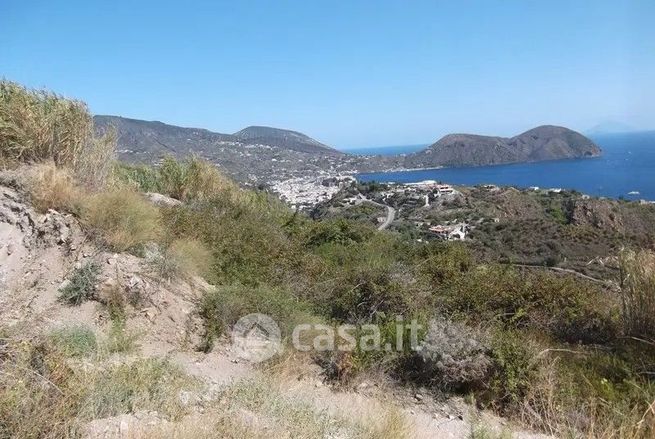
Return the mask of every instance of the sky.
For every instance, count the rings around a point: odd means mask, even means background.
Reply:
[[[86,101],[94,114],[110,114],[231,133],[249,125],[264,125],[297,130],[338,148],[431,143],[446,133],[459,132],[510,136],[541,124],[557,124],[584,131],[600,123],[617,122],[639,129],[655,129],[655,1],[535,1],[529,0],[447,1],[336,1],[309,0],[295,1],[156,1],[142,0],[99,2],[84,0],[0,0],[0,76],[32,87],[45,88]]]

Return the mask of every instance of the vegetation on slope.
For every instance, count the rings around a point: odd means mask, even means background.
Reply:
[[[198,306],[206,328],[206,350],[242,315],[262,311],[277,319],[287,340],[296,322],[363,325],[371,322],[380,326],[383,343],[393,340],[397,315],[423,324],[424,350],[416,352],[406,342],[398,352],[375,352],[359,347],[349,352],[315,352],[312,358],[325,368],[325,374],[347,386],[360,374],[381,373],[408,385],[428,386],[436,392],[467,394],[477,403],[554,434],[581,434],[592,437],[650,437],[654,432],[654,402],[655,335],[653,331],[655,291],[653,256],[647,252],[624,255],[621,293],[564,274],[528,272],[519,267],[492,264],[479,258],[462,244],[419,243],[396,233],[379,233],[368,225],[344,219],[314,221],[292,212],[265,194],[239,189],[209,165],[196,159],[181,163],[169,159],[159,168],[112,166],[104,162],[101,167],[115,170],[103,185],[86,185],[77,164],[85,162],[86,124],[67,125],[69,118],[83,113],[78,104],[57,103],[58,113],[44,110],[63,98],[14,87],[0,102],[3,127],[0,133],[0,154],[6,167],[28,162],[54,163],[55,171],[68,174],[73,201],[52,200],[54,206],[79,216],[91,236],[114,250],[146,254],[152,245],[176,255],[176,267],[159,266],[164,271],[201,274],[216,287]],[[179,406],[170,406],[173,393],[188,383],[166,364],[148,361],[85,375],[60,359],[62,353],[31,342],[28,347],[10,346],[0,354],[0,432],[7,436],[60,436],[69,431],[71,419],[83,419],[129,412],[141,407],[179,416]],[[45,143],[31,131],[20,137],[22,123],[38,125],[53,117],[52,125],[71,133],[69,138],[58,131]],[[158,207],[146,201],[140,191],[156,190],[185,203]],[[71,352],[87,352],[92,344],[86,335],[77,333]],[[12,109],[18,105],[45,107],[18,121]],[[34,196],[47,210],[49,197],[36,190]],[[70,292],[75,301],[88,293],[85,288]]]

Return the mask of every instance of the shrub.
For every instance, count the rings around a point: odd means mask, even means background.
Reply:
[[[473,266],[474,261],[470,253],[464,244],[460,243],[442,243],[433,241],[429,245],[420,247],[417,252],[416,257],[419,261],[420,272],[426,276],[433,285],[437,285],[453,279],[462,274],[470,270]]]
[[[194,239],[200,241],[213,255],[211,275],[207,278],[210,282],[223,284],[236,283],[255,286],[263,283],[271,285],[281,285],[292,279],[296,282],[302,282],[304,270],[302,266],[308,262],[307,253],[303,254],[297,244],[292,241],[281,225],[276,213],[268,211],[265,203],[251,205],[252,200],[244,200],[229,196],[221,196],[192,207],[187,205],[162,210],[165,228],[170,236],[180,239]]]
[[[193,239],[177,239],[172,242],[163,252],[154,254],[149,260],[158,275],[162,278],[169,280],[178,277],[186,277],[195,275],[205,277],[209,275],[211,268],[212,258],[211,254],[200,241]]]
[[[75,357],[80,357],[87,356],[96,352],[97,344],[95,333],[87,327],[83,326],[71,326],[57,329],[51,332],[49,338],[66,356]]]
[[[224,196],[230,192],[238,192],[237,186],[221,174],[213,164],[195,157],[189,159],[185,161],[179,161],[171,157],[167,157],[158,168],[120,165],[114,171],[119,180],[147,192],[158,192],[182,201],[206,201],[220,195]]]
[[[631,335],[645,338],[649,340],[655,340],[655,254],[648,251],[623,251],[620,258],[621,276],[621,293],[623,322],[626,332]]]
[[[343,219],[337,219],[335,220],[328,220],[312,223],[306,233],[304,240],[307,247],[315,248],[327,243],[342,245],[356,244],[364,241],[372,236],[374,232],[373,228],[354,221],[350,221]]]
[[[469,389],[479,388],[487,377],[491,367],[491,359],[489,355],[489,349],[479,333],[475,333],[473,329],[461,323],[449,321],[443,318],[430,320],[427,333],[418,355],[422,361],[419,372],[421,380],[434,384],[444,389],[461,391]]]
[[[159,175],[156,167],[144,165],[133,165],[121,162],[115,162],[111,174],[116,185],[125,185],[133,188],[136,190],[144,192],[162,192],[159,180]]]
[[[341,276],[335,278],[333,282],[321,285],[325,290],[320,302],[330,317],[352,323],[360,323],[369,322],[379,318],[392,317],[396,315],[409,315],[425,301],[421,291],[412,284],[411,276],[406,274],[407,267],[397,264],[376,263],[372,261],[371,265],[359,265],[335,274]]]
[[[68,283],[60,290],[59,300],[70,305],[79,305],[83,302],[90,299],[93,295],[95,291],[98,276],[100,272],[100,266],[95,262],[91,261],[74,271]]]
[[[261,313],[269,315],[280,327],[283,337],[289,337],[293,329],[298,323],[311,323],[316,319],[311,315],[309,305],[304,302],[293,297],[289,292],[266,286],[254,287],[236,286],[219,287],[205,294],[201,302],[199,314],[203,318],[205,325],[205,350],[211,349],[214,339],[229,330],[240,318],[252,313]]]
[[[537,354],[530,341],[519,333],[508,331],[498,331],[492,339],[490,356],[492,361],[491,374],[484,398],[494,406],[502,411],[521,401],[534,383],[537,369],[535,359]]]
[[[32,203],[37,210],[43,213],[50,209],[71,212],[76,211],[80,200],[80,194],[73,177],[67,169],[63,168],[59,168],[52,162],[47,162],[35,166],[29,169],[28,176],[28,188]]]
[[[156,239],[160,234],[160,215],[158,209],[145,200],[141,195],[129,189],[123,188],[117,188],[109,191],[96,194],[89,197],[84,203],[82,210],[82,217],[85,223],[99,234],[106,243],[116,251],[139,250],[143,244]]]
[[[610,312],[606,297],[602,290],[595,285],[572,277],[543,272],[533,272],[519,271],[506,266],[480,266],[464,275],[458,276],[439,287],[440,299],[447,310],[478,321],[499,321],[511,328],[528,328],[544,331],[565,341],[589,343],[608,342],[616,336],[616,328]]]

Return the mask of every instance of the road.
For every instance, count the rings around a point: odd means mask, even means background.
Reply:
[[[368,202],[374,205],[386,208],[387,213],[386,218],[384,222],[378,226],[377,230],[383,230],[389,227],[394,220],[395,219],[396,211],[393,207],[383,204],[377,202],[373,200],[367,198],[360,193],[357,197],[357,200],[355,201],[355,205],[359,205],[363,202]]]
[[[385,206],[387,210],[387,214],[386,218],[384,222],[378,226],[378,230],[383,230],[387,228],[393,221],[395,218],[396,210],[390,206]],[[383,206],[382,204],[376,203],[377,204],[381,206]]]

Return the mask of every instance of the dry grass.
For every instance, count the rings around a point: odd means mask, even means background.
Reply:
[[[115,134],[111,131],[99,137],[94,136],[93,120],[85,103],[67,98],[45,90],[34,90],[6,80],[0,80],[0,166],[15,166],[22,163],[35,163],[51,161],[58,167],[66,168],[76,177],[80,184],[95,191],[103,186],[110,170],[115,151]]]
[[[32,203],[37,210],[43,213],[51,209],[63,212],[74,212],[78,209],[81,196],[81,192],[77,185],[71,173],[68,169],[57,167],[54,162],[51,161],[35,165],[27,169],[27,187]]]
[[[51,437],[76,437],[80,435],[82,425],[89,420],[142,410],[154,410],[167,419],[178,419],[188,411],[178,399],[179,391],[199,389],[199,384],[166,361],[153,359],[135,361],[129,364],[117,365],[102,365],[91,358],[82,363],[73,361],[62,351],[40,340],[22,340],[11,339],[3,341],[0,359],[0,437],[32,438]],[[77,349],[80,343],[76,334],[73,346]],[[70,345],[70,333],[64,337]]]
[[[70,100],[56,94],[43,90],[29,90],[15,83],[3,80],[0,83],[0,158],[6,162],[35,162],[45,160],[52,160],[58,165],[74,165],[84,148],[92,131],[92,119],[85,104],[79,101]]]
[[[627,333],[632,336],[644,338],[651,342],[655,342],[655,253],[643,250],[638,252],[630,251],[623,251],[620,258],[621,276],[621,293],[624,325]]]
[[[91,228],[115,251],[136,251],[147,242],[155,240],[160,236],[160,217],[158,209],[147,201],[138,193],[126,188],[117,188],[90,196],[84,203],[82,210],[83,221]]]
[[[194,157],[185,162],[179,162],[171,158],[166,158],[158,170],[159,176],[159,183],[163,192],[174,198],[184,201],[190,201],[194,200],[199,201],[210,199],[227,190],[234,189],[235,185],[218,171],[215,166],[208,162]]]
[[[149,261],[158,276],[164,279],[169,280],[179,277],[183,278],[187,278],[191,276],[197,276],[206,277],[209,273],[211,269],[212,255],[200,241],[193,239],[176,239],[161,253],[156,254],[149,258]]]
[[[651,438],[655,429],[655,401],[649,400],[648,391],[644,389],[635,389],[642,401],[635,400],[628,395],[624,395],[625,401],[609,401],[602,397],[591,395],[584,396],[573,391],[570,379],[589,382],[597,379],[577,370],[574,375],[568,377],[561,372],[560,358],[545,360],[534,380],[534,384],[517,409],[518,419],[522,424],[527,425],[556,437],[570,437],[612,439],[642,439]]]
[[[75,166],[75,175],[80,184],[89,190],[94,191],[101,190],[106,184],[113,169],[113,165],[115,160],[116,142],[116,130],[110,129],[98,137],[92,137],[85,145]]]

